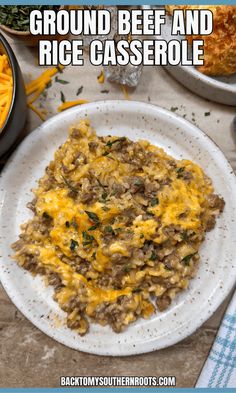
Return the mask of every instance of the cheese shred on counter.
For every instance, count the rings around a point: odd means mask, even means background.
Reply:
[[[56,151],[54,159],[46,169],[45,175],[39,180],[38,188],[34,190],[35,198],[29,206],[34,213],[33,218],[22,226],[22,232],[18,241],[12,245],[19,265],[33,273],[46,276],[49,284],[53,285],[55,289],[54,299],[67,314],[67,324],[69,328],[74,329],[81,335],[86,334],[89,329],[89,324],[94,322],[103,325],[110,325],[115,332],[120,332],[133,322],[140,318],[150,318],[153,313],[165,310],[177,293],[188,287],[189,280],[194,277],[199,263],[199,248],[205,237],[205,233],[214,227],[216,218],[223,209],[224,200],[214,193],[212,183],[199,166],[188,160],[177,160],[167,154],[161,149],[144,140],[133,142],[127,138],[113,136],[97,137],[88,120],[84,120],[76,127],[71,127],[68,140]]]

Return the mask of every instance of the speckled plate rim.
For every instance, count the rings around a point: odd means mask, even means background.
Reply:
[[[50,329],[38,316],[32,315],[20,298],[18,298],[10,281],[6,272],[0,262],[0,278],[3,286],[9,297],[19,310],[36,326],[46,334],[61,343],[69,347],[86,352],[100,355],[123,356],[144,353],[167,347],[176,343],[190,335],[206,321],[215,311],[229,293],[235,283],[236,275],[235,265],[229,266],[230,274],[227,274],[227,280],[223,284],[221,291],[217,291],[217,285],[211,296],[211,305],[205,300],[199,313],[195,319],[191,314],[185,325],[171,331],[167,331],[161,339],[138,337],[134,345],[128,342],[108,347],[103,345],[97,347],[92,344],[89,347],[80,340],[79,336],[77,342],[70,341],[63,334],[59,334],[55,327]],[[230,190],[235,202],[233,207],[234,211],[234,218],[236,218],[236,178],[230,165],[218,147],[209,139],[205,133],[184,119],[177,115],[164,109],[151,104],[123,100],[125,101],[99,101],[74,108],[57,115],[44,123],[29,135],[21,144],[13,154],[6,165],[1,176],[0,183],[0,202],[3,207],[6,188],[9,177],[18,170],[17,163],[20,158],[22,152],[26,152],[31,143],[34,145],[39,137],[46,137],[55,122],[59,123],[64,119],[68,119],[78,114],[82,117],[86,114],[96,113],[98,110],[108,111],[112,109],[114,111],[124,109],[124,111],[134,113],[145,113],[145,117],[149,113],[157,118],[168,119],[172,121],[189,136],[193,135],[203,142],[207,148],[214,156],[216,161],[221,163],[222,173],[227,182],[230,182]],[[236,258],[236,243],[230,245],[233,254]],[[0,231],[0,236],[2,236],[4,230],[1,226]],[[10,252],[9,245],[6,245],[8,252]],[[1,210],[0,218],[4,212]],[[121,337],[124,333],[117,335]],[[132,329],[132,324],[128,329]]]

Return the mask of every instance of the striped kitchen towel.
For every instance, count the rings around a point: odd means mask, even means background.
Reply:
[[[218,333],[206,362],[204,366],[197,382],[196,387],[223,388],[236,388],[236,292],[235,292],[221,323]]]

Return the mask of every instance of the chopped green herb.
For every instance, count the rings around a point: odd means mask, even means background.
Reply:
[[[99,179],[97,179],[98,184],[104,189],[109,187],[107,185],[103,185]]]
[[[95,230],[99,227],[100,223],[98,223],[94,225],[89,228],[88,230],[91,231]]]
[[[165,270],[170,271],[172,271],[172,268],[171,268],[166,265],[164,266]]]
[[[157,255],[155,251],[152,251],[151,255],[149,259],[152,261],[155,261],[157,259]]]
[[[106,200],[104,199],[106,199],[108,195],[106,191],[106,188],[109,186],[104,186],[100,181],[98,178],[97,181],[99,185],[104,191],[102,195],[102,199]]]
[[[96,252],[93,252],[92,257],[94,259],[96,259]]]
[[[127,266],[124,266],[122,270],[123,270],[124,273],[129,273],[131,270],[132,269],[130,265],[125,265]]]
[[[65,85],[71,83],[65,80],[63,80],[59,78],[58,77],[57,75],[55,78],[55,81],[61,84]]]
[[[107,211],[111,210],[106,206],[103,206],[102,209],[107,212]]]
[[[104,94],[108,94],[109,92],[109,90],[104,90],[106,89],[100,91],[102,92],[100,93]]]
[[[82,93],[83,89],[83,86],[80,86],[77,91],[76,96],[77,96]]]
[[[159,199],[157,198],[152,198],[150,203],[152,207],[153,206],[160,204],[159,203]]]
[[[109,152],[105,151],[107,152],[105,152],[101,155],[106,156],[111,153]]]
[[[205,111],[204,116],[210,116],[211,113],[210,112],[206,112]]]
[[[63,73],[63,69],[62,69],[58,66],[56,66],[57,69],[59,73]]]
[[[78,246],[78,242],[73,239],[71,239],[70,248],[71,251],[75,251],[76,247]]]
[[[140,239],[144,238],[144,234],[140,234]]]
[[[50,81],[49,81],[46,86],[46,89],[50,88],[52,86],[52,82]]]
[[[45,6],[39,5],[29,6],[25,6],[21,5],[17,6],[8,5],[6,6],[0,6],[0,24],[3,25],[7,26],[15,30],[20,31],[29,31],[30,21],[30,15],[31,11],[35,10],[39,10],[41,11],[49,9],[50,10],[54,9],[56,10],[60,7],[58,6]]]
[[[78,190],[68,182],[68,180],[61,174],[62,177],[65,183],[69,189],[75,193],[78,193]]]
[[[172,112],[176,112],[178,109],[178,107],[172,107],[170,109]]]
[[[188,240],[188,234],[186,230],[184,230],[180,235],[183,240],[186,241]]]
[[[95,238],[91,235],[90,235],[85,231],[82,232],[83,239],[93,241],[94,239]]]
[[[104,232],[107,233],[114,235],[115,235],[115,231],[113,229],[111,225],[108,225],[104,227]]]
[[[100,219],[99,221],[99,218],[96,213],[88,211],[85,211],[85,212],[88,216],[90,220],[96,224],[99,223]]]
[[[191,259],[196,253],[196,252],[192,254],[190,254],[188,255],[183,258],[182,257],[182,262],[187,266],[189,266],[189,263]]]
[[[85,241],[82,243],[84,247],[88,245],[91,245],[93,243],[90,241]]]
[[[134,185],[139,186],[143,184],[143,180],[138,178],[138,179],[135,180]]]
[[[185,169],[184,167],[181,167],[176,169],[177,175],[178,178],[182,177],[182,175]]]
[[[95,240],[93,236],[88,234],[86,231],[83,231],[82,234],[84,240],[83,242],[83,246],[91,245],[94,240]]]
[[[78,224],[74,219],[73,221],[72,219],[71,224],[74,228],[74,229],[78,230]]]
[[[149,245],[148,246],[152,245],[153,241],[151,240],[145,240],[145,245]]]
[[[64,104],[66,100],[66,99],[64,94],[61,90],[60,92],[61,100]]]
[[[108,195],[105,191],[102,195],[102,199],[105,200],[106,200],[106,199]]]
[[[126,140],[126,137],[122,137],[120,138],[119,138],[113,141],[108,141],[106,145],[107,147],[111,148],[113,144],[118,143],[116,142],[121,142]]]

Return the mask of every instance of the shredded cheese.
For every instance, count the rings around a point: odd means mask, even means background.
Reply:
[[[4,54],[0,56],[0,132],[6,120],[8,114],[12,99],[13,85],[13,80],[12,73],[7,56]]]
[[[105,80],[105,77],[103,69],[98,77],[97,76],[98,83],[103,84]]]
[[[32,104],[28,103],[28,107],[39,116],[39,117],[43,122],[45,119],[45,118],[42,112],[39,111],[41,110],[39,110],[34,106]]]
[[[122,91],[126,100],[130,100],[130,97],[128,92],[125,86],[124,85],[120,85]]]
[[[65,102],[61,104],[58,108],[58,112],[64,111],[65,110],[74,106],[81,105],[89,102],[89,101],[81,99],[80,100],[70,101]]]

